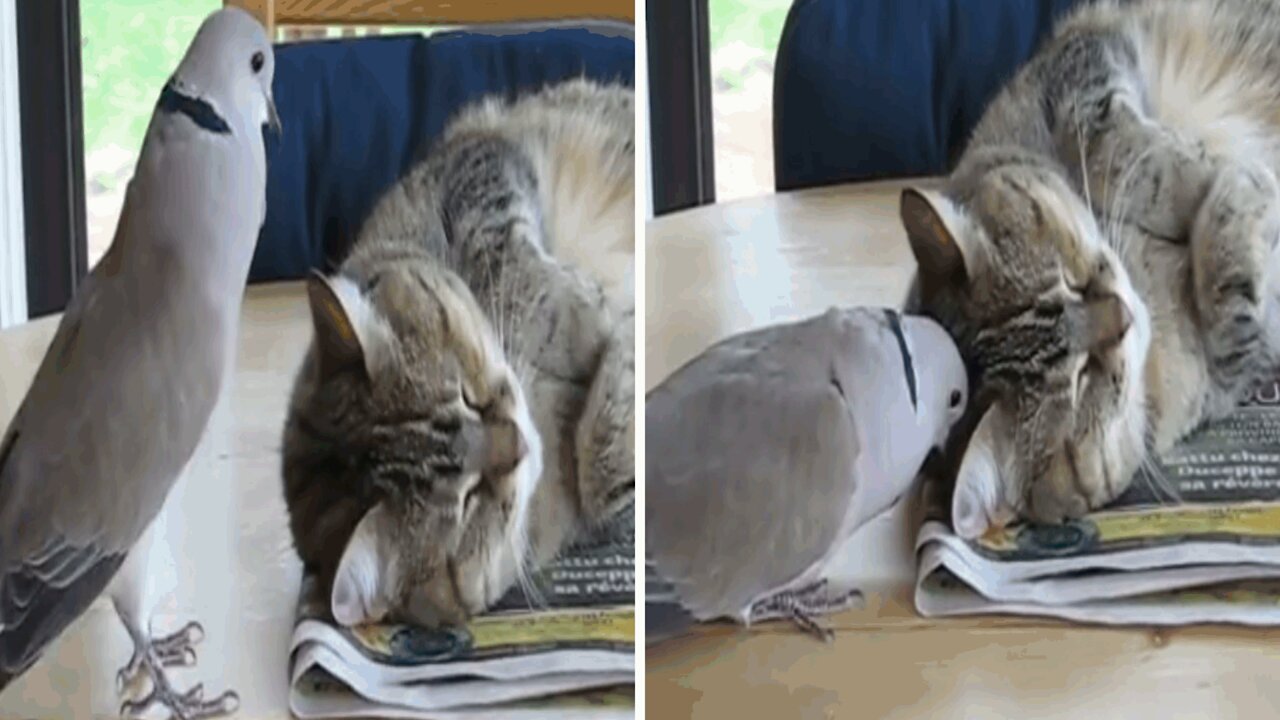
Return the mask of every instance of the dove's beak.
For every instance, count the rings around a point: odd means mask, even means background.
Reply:
[[[282,131],[281,123],[278,115],[273,96],[269,95],[267,97],[268,121],[268,127],[277,138],[281,135]]]

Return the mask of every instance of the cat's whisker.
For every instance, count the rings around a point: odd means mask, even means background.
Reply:
[[[535,584],[532,580],[527,554],[527,534],[524,522],[516,522],[510,537],[509,548],[512,554],[516,581],[528,603],[528,609],[532,610],[544,602]]]
[[[1113,143],[1109,149],[1106,169],[1102,179],[1103,186],[1101,200],[1103,207],[1103,215],[1101,220],[1108,238],[1112,238],[1113,245],[1124,241],[1116,237],[1116,229],[1112,223],[1112,211],[1114,207],[1116,195],[1112,182],[1115,157],[1115,147]]]
[[[519,552],[516,563],[517,580],[525,597],[529,601],[530,609],[540,609],[546,607],[546,601],[539,588],[533,579],[534,565],[533,559],[524,548],[528,548],[527,537],[527,527],[521,534],[525,536],[521,539]]]
[[[1086,159],[1085,141],[1082,123],[1080,122],[1079,107],[1080,106],[1076,105],[1074,115],[1077,138],[1077,145],[1079,153],[1080,170],[1087,208],[1091,217],[1094,217],[1094,212],[1089,181],[1089,174]]]
[[[1121,175],[1121,179],[1116,194],[1117,205],[1114,220],[1112,235],[1119,238],[1119,245],[1121,254],[1127,254],[1128,245],[1131,240],[1131,233],[1123,232],[1128,213],[1132,207],[1133,199],[1129,197],[1127,191],[1129,186],[1137,176],[1141,164],[1155,148],[1149,147],[1137,155]]]
[[[1180,495],[1175,486],[1164,473],[1160,466],[1150,454],[1144,454],[1142,459],[1140,476],[1147,484],[1157,502],[1163,505],[1179,504],[1180,500]]]
[[[1114,172],[1115,154],[1115,145],[1111,149],[1107,177],[1108,197],[1107,220],[1110,234],[1120,237],[1120,219],[1128,201],[1126,190],[1129,181],[1129,177],[1141,159],[1142,155],[1137,156],[1128,166],[1118,172]]]
[[[1134,158],[1123,174],[1118,194],[1123,201],[1123,212],[1117,219],[1117,224],[1123,224],[1130,208],[1132,207],[1133,198],[1128,195],[1128,188],[1135,179],[1143,161],[1155,150],[1154,146],[1145,149]]]

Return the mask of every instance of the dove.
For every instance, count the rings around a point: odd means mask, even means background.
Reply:
[[[196,622],[168,637],[151,638],[147,561],[156,534],[155,521],[203,435],[232,364],[249,267],[266,212],[264,125],[280,132],[272,94],[273,50],[263,27],[246,11],[227,7],[207,16],[161,94],[147,129],[111,247],[70,300],[28,390],[0,442],[0,692],[105,591],[136,648],[120,679],[150,678],[152,691],[137,703],[125,702],[121,713],[139,713],[158,702],[183,719],[221,714],[239,699],[232,691],[208,702],[200,685],[181,693],[169,683],[164,668],[195,661],[190,645],[201,632]]]
[[[866,523],[889,509],[908,492],[931,451],[941,451],[967,403],[968,386],[965,366],[952,339],[936,322],[885,308],[831,309],[821,315],[734,335],[714,345],[671,374],[646,397],[646,562],[657,577],[645,579],[656,625],[648,629],[655,638],[679,632],[693,622],[727,618],[749,625],[767,619],[786,618],[824,639],[832,637],[815,617],[851,606],[861,594],[832,590],[826,572],[846,539]]]

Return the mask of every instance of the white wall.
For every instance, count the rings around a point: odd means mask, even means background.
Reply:
[[[0,0],[0,328],[27,320],[22,176],[17,56],[16,3],[21,0]]]
[[[638,178],[637,188],[642,188],[646,205],[644,217],[646,221],[654,218],[654,213],[652,185],[652,154],[649,143],[650,117],[647,100],[647,84],[644,90],[646,101],[643,105],[641,124],[642,146],[644,153],[644,165],[642,178]]]
[[[636,96],[637,128],[636,149],[642,160],[636,164],[636,191],[640,193],[644,200],[644,211],[642,223],[654,218],[652,183],[652,155],[649,142],[651,128],[649,106],[649,85],[647,52],[648,48],[646,14],[643,1],[637,1],[636,18],[640,31],[637,35],[634,72]]]

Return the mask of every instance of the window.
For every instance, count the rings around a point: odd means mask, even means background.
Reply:
[[[81,0],[83,118],[88,266],[92,267],[110,246],[117,225],[127,182],[131,177],[156,100],[163,85],[177,65],[202,21],[223,4],[223,0]],[[378,34],[378,28],[318,28],[281,28],[276,40],[293,41],[329,37]],[[439,28],[400,28],[399,32],[431,32]]]
[[[651,188],[655,212],[659,215],[706,203],[774,192],[772,148],[772,83],[774,58],[790,3],[785,0],[673,0],[665,3],[647,2],[648,68],[653,169]]]
[[[709,21],[716,201],[721,201],[772,193],[774,189],[772,139],[773,65],[781,32],[790,3],[786,0],[709,0]]]
[[[18,85],[17,20],[14,3],[0,1],[0,329],[27,320],[25,246],[20,122]]]
[[[177,65],[203,19],[223,4],[220,0],[81,0],[83,118],[88,265],[92,267],[111,244],[123,201],[123,192],[134,170],[143,137],[161,87]]]

